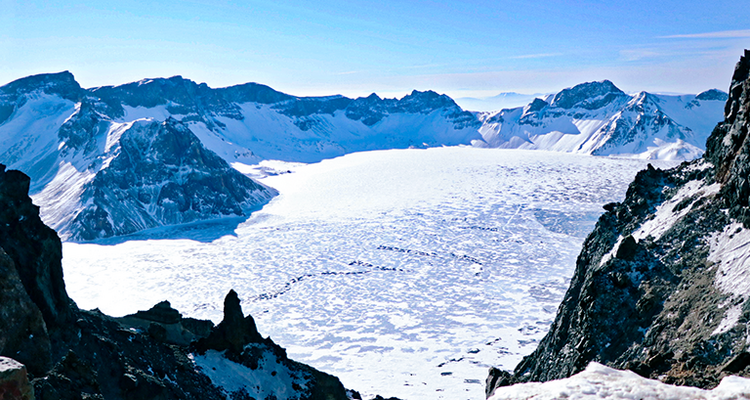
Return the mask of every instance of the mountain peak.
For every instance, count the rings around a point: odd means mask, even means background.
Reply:
[[[18,79],[5,85],[0,87],[0,91],[4,92],[7,94],[16,96],[36,91],[42,91],[48,94],[56,94],[66,99],[73,101],[78,101],[82,95],[82,89],[71,72],[66,70],[61,72],[33,75]]]
[[[401,99],[398,102],[399,107],[408,112],[428,113],[440,108],[448,108],[459,107],[452,99],[445,95],[438,94],[437,92],[431,90],[423,91],[413,90],[409,95],[405,96]]]
[[[615,99],[622,96],[627,96],[624,92],[618,88],[609,80],[590,82],[583,83],[561,91],[554,98],[552,104],[563,109],[569,109],[575,107],[579,107],[589,109],[595,109],[600,108],[608,104]]]
[[[720,90],[716,89],[712,89],[699,93],[696,97],[697,100],[705,100],[703,101],[709,100],[726,101],[728,98],[728,94]]]

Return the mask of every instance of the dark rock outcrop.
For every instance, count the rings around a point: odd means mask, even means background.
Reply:
[[[213,328],[208,336],[195,342],[194,347],[197,353],[204,354],[208,351],[222,351],[225,357],[252,370],[257,370],[264,359],[269,358],[272,363],[282,365],[293,376],[300,376],[308,389],[300,398],[314,400],[348,400],[347,391],[336,377],[322,372],[303,364],[288,359],[286,351],[275,343],[270,338],[263,338],[258,332],[252,315],[244,316],[237,293],[231,289],[224,300],[224,318],[217,326]],[[292,386],[300,384],[293,382]]]
[[[304,384],[285,392],[296,391],[300,399],[345,400],[347,394],[338,379],[288,359],[284,350],[267,338],[261,338],[251,316],[244,317],[236,293],[230,292],[225,303],[225,320],[215,328],[211,322],[184,318],[166,302],[159,303],[153,309],[122,318],[111,318],[97,311],[80,311],[67,295],[62,277],[60,241],[55,232],[43,225],[39,218],[38,209],[28,197],[29,178],[18,171],[7,171],[0,165],[0,319],[0,354],[21,361],[28,367],[36,398],[43,400],[104,399],[126,400],[207,399],[225,399],[236,395],[216,386],[196,365],[191,353],[197,342],[209,344],[203,350],[222,351],[219,359],[259,368],[264,354],[273,354],[280,364],[299,375]],[[0,370],[0,393],[15,399],[27,392],[14,383],[5,384]]]
[[[629,369],[645,377],[658,378],[668,383],[711,388],[724,376],[730,374],[750,376],[747,335],[750,324],[750,294],[728,289],[720,281],[726,272],[713,254],[717,237],[729,239],[744,232],[743,227],[729,229],[731,223],[740,222],[750,228],[750,140],[746,137],[750,123],[750,51],[746,51],[735,70],[726,107],[725,121],[717,126],[708,140],[705,158],[665,171],[649,168],[639,173],[629,188],[624,201],[607,205],[593,232],[589,235],[577,260],[575,273],[553,324],[537,349],[517,366],[511,375],[491,371],[487,387],[488,396],[498,387],[527,381],[546,381],[570,376],[582,371],[592,360],[619,369]]]
[[[210,333],[208,337],[199,341],[197,344],[198,350],[204,352],[209,349],[220,351],[226,350],[230,353],[237,354],[241,353],[246,345],[253,343],[262,343],[263,339],[258,332],[254,320],[250,314],[246,318],[242,311],[239,298],[234,290],[230,290],[224,301],[224,318]]]
[[[190,318],[184,318],[178,311],[174,309],[168,301],[162,301],[146,311],[139,311],[135,314],[115,319],[122,325],[146,333],[153,339],[158,342],[182,346],[188,346],[193,342],[206,337],[209,335],[214,326],[210,321],[201,320]]]
[[[24,364],[34,373],[43,373],[51,367],[51,345],[46,325],[39,309],[27,294],[12,260],[5,252],[0,249],[0,322],[0,354],[11,356]]]

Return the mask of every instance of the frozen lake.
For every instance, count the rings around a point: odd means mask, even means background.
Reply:
[[[166,299],[186,316],[220,321],[224,296],[232,288],[238,292],[245,312],[254,315],[260,331],[287,349],[290,357],[340,377],[345,386],[369,395],[396,396],[405,399],[483,399],[487,368],[492,364],[509,370],[536,346],[552,321],[573,270],[583,238],[593,226],[605,203],[621,200],[630,181],[647,163],[639,160],[604,158],[548,152],[457,147],[422,150],[397,150],[357,153],[311,165],[264,162],[265,170],[290,172],[261,179],[282,194],[233,230],[236,221],[189,226],[95,244],[65,243],[63,264],[68,292],[81,308],[98,308],[111,315],[130,314]]]

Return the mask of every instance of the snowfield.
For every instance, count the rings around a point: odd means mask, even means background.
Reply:
[[[725,377],[717,387],[711,390],[707,390],[691,387],[680,387],[663,383],[657,380],[646,379],[630,371],[620,371],[592,362],[585,370],[569,378],[541,383],[531,383],[519,384],[509,387],[499,388],[489,400],[513,400],[517,399],[534,400],[553,400],[558,399],[581,400],[612,399],[645,400],[731,400],[750,399],[750,379],[733,376]]]
[[[280,195],[246,221],[224,220],[160,229],[91,244],[64,243],[63,262],[67,290],[80,307],[119,316],[144,310],[166,298],[186,316],[220,321],[224,296],[232,288],[238,292],[244,310],[254,315],[260,332],[286,348],[290,357],[340,377],[346,387],[360,391],[366,398],[378,394],[409,399],[482,399],[488,366],[511,369],[533,349],[546,332],[567,287],[583,238],[591,230],[605,203],[621,200],[636,172],[646,167],[646,161],[535,151],[451,147],[445,148],[376,151],[351,154],[313,164],[265,161],[256,166],[233,165],[279,191]]]

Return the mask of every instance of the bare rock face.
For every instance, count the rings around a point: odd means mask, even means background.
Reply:
[[[5,171],[5,166],[0,165],[0,203],[4,204],[0,209],[0,245],[13,261],[25,288],[32,300],[39,308],[49,329],[70,322],[72,314],[72,303],[66,293],[63,279],[61,261],[61,243],[56,233],[51,229],[45,226],[39,217],[39,210],[27,195],[30,182],[29,177],[18,171]]]
[[[0,399],[7,400],[34,400],[34,391],[28,379],[26,369],[24,365],[10,358],[4,357],[0,357]]]
[[[29,177],[17,171],[6,171],[4,166],[0,164],[0,247],[0,289],[0,313],[3,323],[0,327],[0,354],[15,358],[27,365],[31,373],[38,374],[47,371],[51,366],[51,340],[61,339],[67,330],[67,326],[72,320],[75,307],[65,291],[61,262],[61,243],[55,232],[44,225],[39,217],[39,210],[28,197]]]
[[[716,179],[723,184],[722,191],[722,198],[729,209],[730,214],[744,223],[746,227],[750,227],[750,140],[748,136],[748,130],[750,126],[750,51],[745,49],[745,53],[736,67],[730,89],[730,95],[725,108],[725,121],[717,126],[708,141],[705,158],[716,166]]]
[[[26,292],[12,260],[0,247],[0,322],[0,354],[13,357],[27,365],[33,373],[43,373],[51,367],[51,347],[49,338],[42,314]]]
[[[667,383],[711,388],[717,385],[723,376],[731,374],[750,376],[750,345],[747,340],[750,324],[750,293],[737,288],[736,280],[742,282],[750,272],[750,267],[732,261],[743,252],[736,253],[750,242],[746,231],[750,225],[750,54],[747,49],[735,70],[726,107],[725,121],[717,126],[708,140],[705,157],[666,171],[650,168],[639,173],[629,188],[623,202],[610,204],[583,245],[571,283],[550,330],[533,353],[522,360],[510,376],[493,369],[488,377],[486,394],[490,396],[496,387],[517,383],[565,378],[582,371],[592,360],[619,369],[628,369],[648,378],[658,378]],[[722,252],[721,241],[731,244],[731,256]]]
[[[169,301],[162,301],[146,311],[139,311],[135,314],[115,319],[122,325],[129,328],[147,332],[150,337],[158,342],[183,346],[187,346],[197,340],[207,337],[210,333],[214,326],[211,321],[199,320],[191,318],[184,318],[176,309],[172,308]]]

